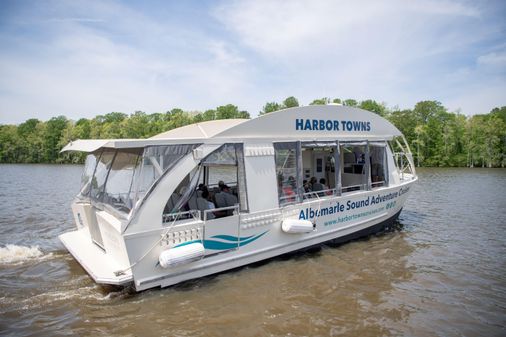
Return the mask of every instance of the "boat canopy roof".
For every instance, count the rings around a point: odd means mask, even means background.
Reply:
[[[252,119],[238,119],[216,120],[188,125],[165,132],[148,139],[116,139],[94,140],[76,140],[65,146],[62,151],[76,151],[93,152],[101,148],[140,148],[152,145],[206,143],[214,144],[219,143],[250,140],[285,141],[315,141],[338,140],[342,141],[365,140],[389,140],[396,136],[402,136],[401,132],[391,123],[377,114],[361,109],[347,106],[335,105],[310,105],[310,106],[291,108],[274,112]]]

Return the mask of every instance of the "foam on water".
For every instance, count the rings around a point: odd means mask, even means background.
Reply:
[[[5,264],[19,264],[35,260],[40,260],[49,257],[51,253],[45,255],[42,251],[37,245],[33,246],[20,246],[12,244],[8,244],[4,247],[0,247],[0,265]]]

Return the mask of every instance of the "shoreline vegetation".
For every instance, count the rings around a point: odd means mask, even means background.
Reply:
[[[411,148],[416,166],[439,167],[506,167],[506,106],[494,108],[489,114],[468,116],[455,112],[449,112],[439,101],[420,101],[411,109],[387,108],[386,104],[371,100],[357,101],[353,99],[338,99],[323,98],[312,101],[310,105],[335,103],[362,108],[373,112],[389,120],[404,134]],[[18,125],[0,124],[0,163],[84,163],[85,153],[60,153],[61,149],[72,140],[81,139],[147,138],[166,131],[189,124],[211,120],[237,118],[250,118],[248,111],[240,111],[236,105],[228,104],[204,112],[194,111],[186,111],[176,108],[166,112],[149,114],[141,111],[137,111],[129,115],[119,112],[113,112],[103,115],[98,115],[91,119],[82,118],[76,121],[60,116],[44,121],[32,118]],[[282,103],[269,102],[264,105],[260,115],[300,105],[294,96],[286,98]]]

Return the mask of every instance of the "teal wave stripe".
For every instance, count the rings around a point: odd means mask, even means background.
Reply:
[[[204,245],[205,249],[216,250],[225,250],[232,249],[238,247],[238,243],[231,243],[218,241],[210,240],[204,240]]]
[[[212,237],[213,238],[220,239],[228,241],[236,241],[234,242],[246,240],[252,237],[254,237],[254,235],[246,237],[238,237],[227,235],[217,235]]]
[[[207,240],[203,240],[203,244],[205,249],[216,250],[226,250],[235,248],[246,245],[256,240],[268,232],[269,231],[264,232],[259,234],[255,236],[255,235],[244,237],[238,237],[227,235],[216,235]],[[195,240],[191,241],[188,241],[175,246],[176,247],[184,246],[192,243],[201,242],[200,240]],[[226,242],[215,240],[210,240],[213,239],[218,239],[228,241]]]

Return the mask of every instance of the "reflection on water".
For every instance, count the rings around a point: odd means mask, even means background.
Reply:
[[[163,289],[154,289],[139,293],[130,288],[100,286],[95,284],[58,241],[57,235],[73,228],[69,204],[78,188],[81,170],[80,166],[2,165],[0,172],[0,334],[17,336],[38,334],[115,335],[163,335],[218,336],[234,334],[248,336],[271,335],[304,335],[317,336],[340,335],[373,336],[383,335],[444,336],[473,335],[502,336],[506,334],[506,271],[505,208],[506,170],[420,169],[420,180],[400,217],[400,226],[396,230],[336,247],[325,245],[309,252],[297,253]]]

